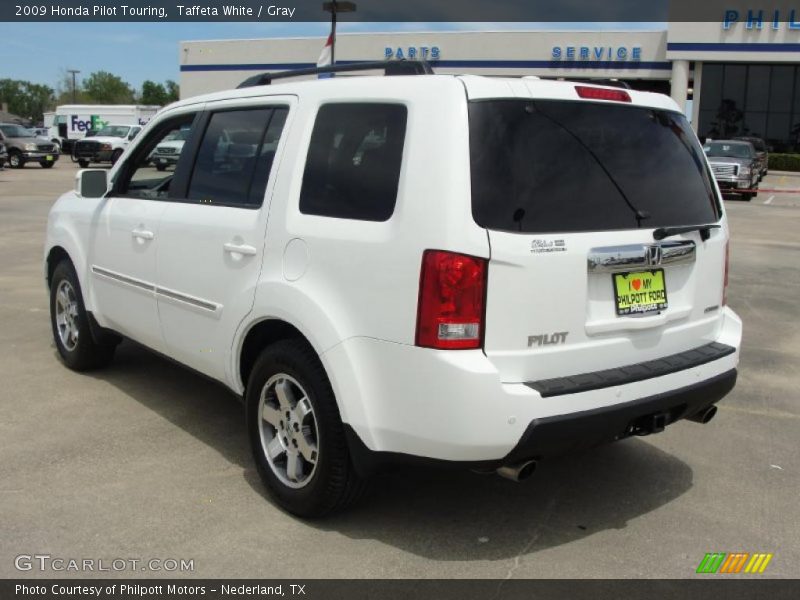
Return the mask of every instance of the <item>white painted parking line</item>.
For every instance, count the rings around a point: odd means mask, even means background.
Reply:
[[[772,195],[763,203],[766,205],[770,204],[776,196]]]

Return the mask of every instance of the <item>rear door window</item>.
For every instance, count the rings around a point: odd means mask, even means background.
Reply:
[[[489,229],[533,233],[570,232],[616,230],[710,223],[719,219],[718,202],[704,161],[703,150],[682,114],[649,108],[569,101],[491,100],[470,102],[469,111],[473,217],[478,224]]]
[[[300,201],[300,211],[305,214],[371,221],[386,221],[392,216],[396,203],[406,129],[407,107],[397,104],[353,103],[324,105],[319,109],[312,134],[303,179]]]
[[[257,208],[262,205],[267,180],[269,176],[277,145],[286,118],[287,108],[264,107],[221,111],[212,114],[200,144],[188,189],[188,198],[206,204]]]

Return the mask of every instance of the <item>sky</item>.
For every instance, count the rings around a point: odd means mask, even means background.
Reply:
[[[178,55],[180,41],[219,39],[247,39],[271,37],[316,36],[323,38],[329,33],[329,24],[323,22],[311,23],[122,23],[11,23],[0,23],[0,38],[3,48],[3,60],[0,69],[0,78],[20,79],[48,85],[55,88],[68,69],[80,69],[79,78],[99,70],[109,71],[121,77],[137,90],[146,79],[161,82],[169,79],[179,81]],[[664,23],[591,23],[340,23],[338,33],[364,31],[381,32],[408,31],[574,29],[611,30],[656,29],[665,27]],[[311,61],[317,57],[303,57]]]

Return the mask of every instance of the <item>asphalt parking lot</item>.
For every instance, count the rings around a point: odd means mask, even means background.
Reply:
[[[126,341],[110,369],[86,375],[70,372],[58,362],[51,336],[41,262],[47,212],[58,195],[72,186],[77,167],[64,157],[51,171],[35,165],[0,172],[0,533],[0,577],[43,576],[14,569],[15,556],[41,554],[68,559],[194,559],[194,577],[376,578],[691,577],[706,552],[769,552],[775,555],[762,577],[797,577],[800,560],[800,318],[800,194],[762,192],[754,201],[726,200],[732,232],[729,302],[746,323],[739,382],[710,425],[680,422],[659,435],[627,440],[592,452],[543,463],[532,478],[521,484],[468,472],[399,470],[376,477],[366,498],[350,512],[324,521],[304,522],[284,514],[266,498],[251,461],[240,404],[224,389]],[[800,189],[800,174],[770,173],[761,188]],[[102,576],[164,576],[178,573],[123,571]],[[48,572],[48,576],[84,576],[92,573]]]

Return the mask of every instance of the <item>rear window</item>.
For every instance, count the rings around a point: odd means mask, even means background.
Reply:
[[[299,208],[303,214],[368,221],[386,221],[393,215],[397,197],[406,128],[407,110],[405,106],[397,104],[348,103],[323,105],[319,110],[312,133],[302,185]]]
[[[530,233],[572,232],[650,228],[715,222],[719,217],[718,205],[700,145],[685,118],[680,114],[657,109],[568,101],[492,100],[471,102],[469,109],[473,217],[478,224],[489,229]]]

